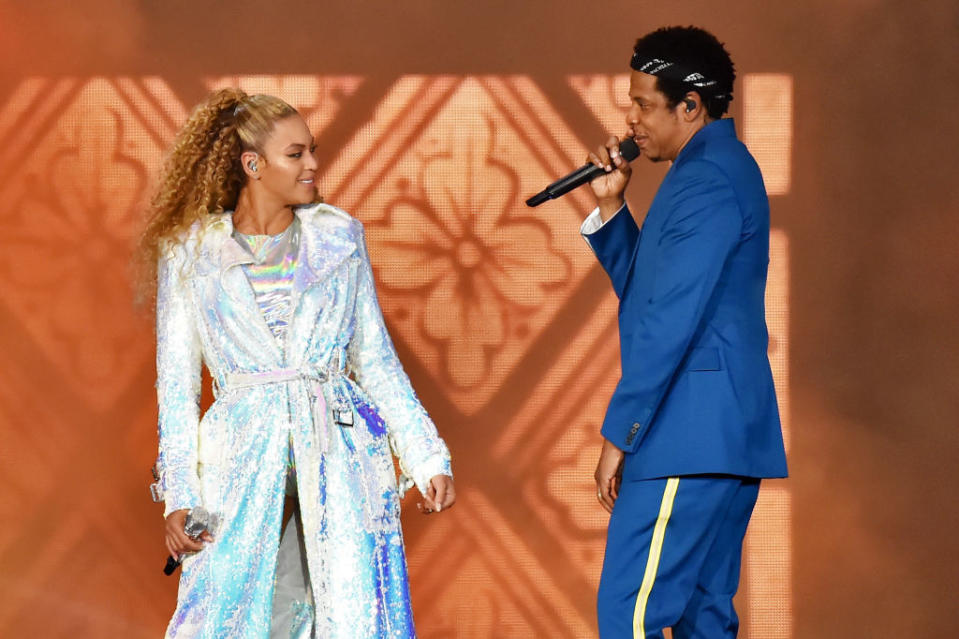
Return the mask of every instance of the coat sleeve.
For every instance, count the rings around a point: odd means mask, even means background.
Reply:
[[[386,423],[392,447],[398,458],[402,472],[413,480],[423,494],[427,489],[431,478],[436,475],[452,475],[449,451],[444,441],[440,438],[432,421],[417,397],[397,355],[387,330],[377,298],[372,271],[361,224],[356,220],[357,243],[361,259],[357,281],[354,331],[348,350],[349,365],[356,381],[377,407]]]
[[[645,299],[630,298],[630,304],[623,312],[636,322],[629,353],[624,353],[624,373],[614,392],[602,429],[605,438],[626,452],[634,452],[644,437],[700,325],[705,309],[719,282],[727,259],[739,241],[742,227],[741,213],[730,181],[716,165],[704,161],[690,162],[683,172],[684,178],[675,185],[670,203],[670,214],[664,225],[660,242],[652,295]]]
[[[633,218],[627,205],[625,203],[613,216],[604,223],[600,220],[598,207],[587,217],[581,228],[581,233],[597,257],[600,263],[609,276],[618,298],[622,299],[630,277],[633,258],[640,235],[640,231]]]
[[[183,248],[178,246],[160,258],[158,267],[157,310],[157,381],[159,448],[158,464],[165,501],[165,516],[177,510],[192,508],[201,504],[197,461],[200,389],[201,381],[201,360],[199,340],[190,312],[190,304],[181,275]]]

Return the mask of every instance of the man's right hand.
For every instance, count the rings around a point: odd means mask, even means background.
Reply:
[[[589,155],[588,161],[606,169],[606,173],[590,182],[590,187],[598,201],[600,216],[604,222],[614,215],[624,205],[624,198],[623,194],[631,176],[631,169],[629,163],[624,160],[619,152],[620,139],[612,135],[605,144]]]
[[[615,502],[618,497],[618,491],[622,481],[622,475],[625,453],[610,442],[604,438],[600,456],[594,475],[597,486],[597,497],[604,509],[611,514]]]
[[[167,516],[165,525],[166,545],[170,553],[175,559],[180,560],[181,556],[189,552],[201,552],[204,547],[202,541],[212,542],[213,538],[209,531],[204,531],[195,539],[186,535],[184,528],[189,509],[183,509],[172,512]]]

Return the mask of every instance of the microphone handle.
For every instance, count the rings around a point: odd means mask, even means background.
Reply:
[[[177,560],[171,555],[167,559],[166,564],[163,570],[164,574],[168,576],[171,576],[181,562]]]
[[[527,206],[534,207],[548,200],[557,198],[605,173],[605,169],[590,163],[583,166],[564,177],[552,183],[539,193],[533,196],[526,201]]]
[[[526,206],[535,207],[551,199],[555,199],[584,184],[606,173],[603,167],[588,163],[568,175],[553,182],[542,191],[526,200]],[[620,153],[627,162],[634,160],[640,153],[638,147],[632,139],[628,138],[620,143]]]
[[[587,183],[600,176],[606,173],[604,168],[590,163],[581,167],[580,169],[552,183],[547,189],[551,195],[551,199],[559,197],[580,186]]]

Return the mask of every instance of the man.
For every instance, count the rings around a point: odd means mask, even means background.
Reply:
[[[611,514],[598,600],[600,638],[663,638],[662,630],[670,626],[676,639],[736,637],[739,622],[731,601],[738,587],[743,537],[758,493],[760,478],[786,476],[786,460],[767,349],[764,298],[768,261],[769,205],[758,166],[736,136],[732,119],[722,119],[732,98],[734,68],[728,53],[714,36],[698,28],[670,27],[639,38],[633,51],[627,133],[649,160],[673,162],[639,230],[622,197],[632,171],[619,154],[615,136],[589,158],[607,171],[590,184],[600,206],[583,223],[582,232],[606,271],[620,300],[619,317],[622,375],[610,401],[602,429],[604,444],[595,474],[600,502]]]

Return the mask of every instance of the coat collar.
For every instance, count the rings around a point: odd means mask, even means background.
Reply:
[[[344,260],[356,253],[358,245],[353,235],[349,217],[337,209],[324,204],[318,204],[297,209],[296,213],[301,223],[300,256],[300,265],[294,275],[294,292],[300,293],[329,277]]]
[[[721,139],[736,138],[735,124],[733,118],[724,118],[714,121],[708,124],[694,134],[694,135],[680,152],[673,164],[673,167],[681,163],[686,158],[693,156],[700,149],[711,141]]]
[[[323,203],[296,209],[295,213],[301,222],[299,264],[294,277],[294,287],[301,292],[329,276],[343,260],[356,252],[357,244],[352,235],[348,216],[336,209]],[[222,276],[232,267],[253,262],[251,256],[232,236],[233,232],[232,212],[216,214],[204,226],[196,225],[193,235],[198,245],[197,274],[207,274],[218,270]]]
[[[297,264],[293,275],[290,324],[287,336],[287,348],[296,343],[295,334],[304,330],[297,327],[310,325],[314,319],[301,316],[301,301],[305,292],[328,279],[342,263],[357,252],[359,246],[352,220],[347,214],[327,205],[320,204],[295,210],[300,222],[300,244]],[[233,226],[231,213],[216,214],[203,226],[197,224],[191,231],[191,241],[196,243],[195,275],[216,275],[223,289],[236,305],[236,313],[246,314],[263,343],[269,344],[269,357],[278,365],[287,359],[298,357],[296,353],[286,352],[275,339],[258,308],[252,287],[242,270],[234,267],[252,262],[252,256],[232,237]]]

